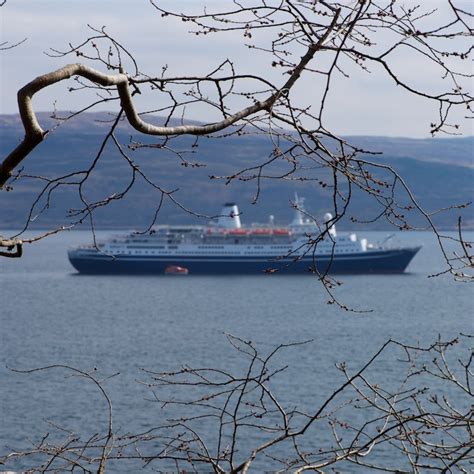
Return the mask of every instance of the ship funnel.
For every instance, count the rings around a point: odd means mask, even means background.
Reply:
[[[221,212],[221,216],[218,217],[217,224],[218,227],[230,229],[237,229],[241,228],[241,224],[239,214],[238,206],[234,203],[226,203],[223,208]]]
[[[336,234],[336,229],[334,224],[331,224],[328,230],[329,234],[333,237],[336,237],[337,233]],[[324,216],[324,222],[326,223],[330,222],[333,218],[332,214],[330,213],[326,213]]]

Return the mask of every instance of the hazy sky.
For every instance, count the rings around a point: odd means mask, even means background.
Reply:
[[[161,18],[146,0],[8,0],[6,5],[0,8],[1,22],[1,41],[15,42],[27,38],[27,42],[12,50],[0,51],[0,88],[1,92],[0,113],[17,113],[16,91],[34,77],[77,60],[73,57],[54,59],[43,54],[50,48],[65,49],[69,41],[76,43],[90,35],[87,24],[97,27],[106,26],[109,33],[128,47],[136,57],[143,72],[159,75],[163,66],[168,65],[169,74],[204,74],[227,58],[233,59],[240,73],[259,73],[276,83],[283,83],[284,79],[276,69],[271,67],[271,58],[261,53],[253,53],[243,46],[243,35],[223,35],[200,37],[188,34],[189,25],[169,18]],[[328,105],[326,120],[335,132],[347,135],[379,135],[421,137],[428,136],[430,122],[437,120],[437,106],[409,95],[374,68],[370,74],[350,69],[351,76],[349,80],[339,75],[334,82]],[[35,96],[35,110],[51,110],[54,105],[60,110],[75,110],[85,105],[81,94],[67,94],[68,84],[60,84]],[[438,79],[434,71],[399,54],[394,59],[398,71],[409,75],[411,83],[433,90]],[[293,96],[300,106],[315,103],[321,88],[313,76],[306,75]],[[190,4],[224,5],[229,0],[166,0],[161,4],[185,10]],[[188,117],[204,121],[214,119],[198,108]],[[153,97],[148,97],[138,104],[142,110],[154,108]],[[472,134],[469,122],[464,121],[463,133]],[[440,0],[419,3],[436,7],[441,5]],[[464,8],[471,9],[474,2],[463,2]]]

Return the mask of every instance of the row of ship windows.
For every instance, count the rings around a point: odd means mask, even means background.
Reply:
[[[162,249],[167,248],[164,246],[147,246],[148,249]],[[142,246],[135,246],[129,245],[128,244],[127,249],[141,249],[144,247]]]
[[[212,246],[198,246],[199,249],[205,250],[220,249],[224,249],[224,246]],[[271,249],[283,249],[288,250],[290,246],[286,245],[282,245],[280,246],[270,246]],[[146,246],[147,250],[160,249],[165,249],[167,246]],[[137,246],[127,245],[127,249],[139,250],[143,249],[143,246]],[[255,246],[251,247],[247,246],[247,249],[263,249],[265,246]],[[178,246],[171,245],[166,248],[171,249],[177,249]],[[113,249],[116,246],[112,246]]]
[[[186,251],[184,255],[207,255],[211,254],[222,255],[240,255],[240,251],[224,251],[221,250],[217,251],[205,251],[207,252],[199,251]],[[122,250],[113,251],[115,255],[122,254],[159,254],[161,255],[166,254],[170,254],[173,252],[165,251],[167,250],[158,252],[151,250],[136,250],[132,252]],[[334,253],[336,254],[345,253],[353,253],[357,251],[353,249],[348,250],[346,249],[341,250],[337,248]],[[250,255],[259,255],[262,253],[259,251],[251,251],[251,250],[244,253]],[[320,253],[331,254],[332,250],[326,250]]]
[[[203,255],[203,256],[211,254],[222,255],[240,255],[240,251],[223,251],[218,251],[187,251],[182,254],[187,255]],[[146,254],[150,254],[169,255],[173,253],[165,250],[158,252],[154,251],[142,250],[134,250],[133,252],[120,250],[112,252],[116,255],[123,254],[127,255]],[[250,253],[261,254],[261,252],[248,252]]]
[[[214,249],[222,249],[226,248],[222,245],[218,246],[219,245],[207,245],[205,246],[198,246],[199,249],[205,249],[203,250]],[[290,245],[282,245],[276,246],[278,245],[271,245],[273,246],[269,246],[269,248],[274,249],[288,249]],[[250,249],[261,249],[268,248],[268,246],[248,246],[245,248]]]

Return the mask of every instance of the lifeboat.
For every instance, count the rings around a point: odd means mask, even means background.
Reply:
[[[252,235],[263,236],[267,236],[272,234],[274,232],[270,229],[265,229],[261,228],[263,229],[256,229],[252,231]]]
[[[247,235],[247,231],[244,229],[233,229],[228,231],[227,230],[227,234],[232,235]]]
[[[165,275],[187,275],[189,274],[189,270],[187,268],[174,265],[169,265],[171,266],[167,266],[164,272]]]
[[[290,235],[290,231],[286,229],[274,229],[273,233],[276,235]]]

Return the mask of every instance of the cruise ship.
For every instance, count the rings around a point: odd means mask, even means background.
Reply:
[[[388,243],[382,244],[369,243],[365,238],[360,239],[353,233],[338,235],[334,225],[329,225],[333,216],[328,213],[324,217],[322,230],[328,228],[324,239],[317,239],[322,233],[314,219],[308,219],[303,206],[303,199],[295,198],[295,219],[286,227],[275,227],[272,215],[267,224],[242,226],[238,208],[234,202],[225,204],[220,216],[207,225],[157,225],[145,234],[137,232],[115,237],[99,244],[82,246],[68,250],[69,262],[82,274],[170,274],[165,270],[175,267],[186,269],[186,273],[191,275],[206,274],[261,274],[265,273],[292,274],[314,273],[319,274],[366,274],[403,273],[421,247],[394,247]]]

